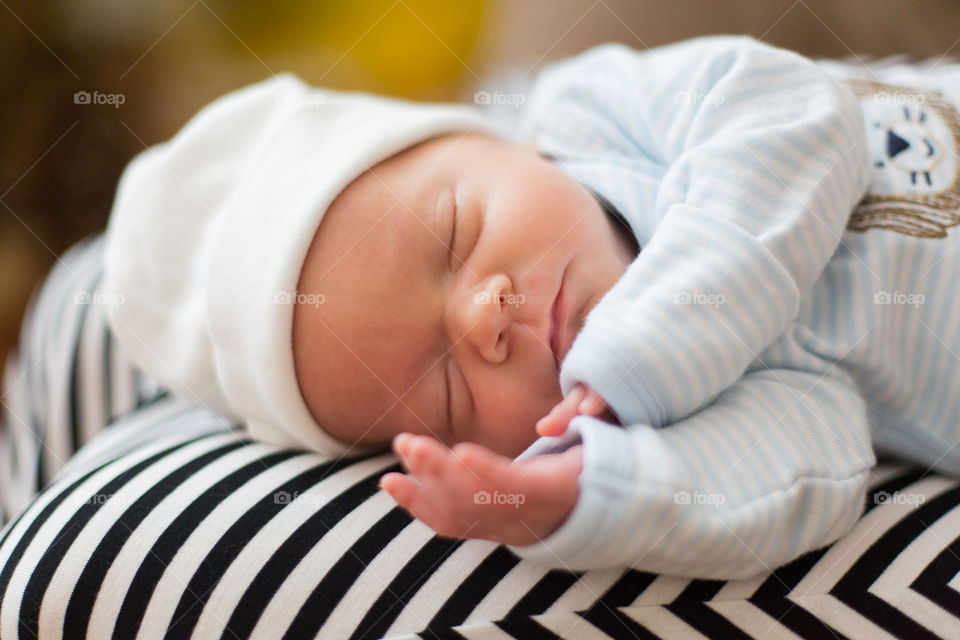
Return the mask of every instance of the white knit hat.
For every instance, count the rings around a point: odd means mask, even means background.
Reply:
[[[245,425],[256,440],[331,454],[367,452],[334,439],[320,428],[307,407],[296,381],[292,348],[292,325],[295,291],[306,254],[323,215],[338,193],[368,168],[409,146],[441,134],[472,130],[498,135],[496,127],[478,108],[465,105],[425,103],[309,87],[293,75],[283,74],[225,95],[202,109],[168,142],[154,146],[133,159],[122,175],[107,230],[103,290],[109,303],[108,320],[122,348],[135,365],[169,389]]]

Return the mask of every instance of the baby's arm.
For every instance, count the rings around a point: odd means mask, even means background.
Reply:
[[[562,437],[542,438],[514,462],[475,444],[461,443],[451,450],[429,436],[398,436],[394,446],[413,477],[392,473],[384,476],[383,485],[399,504],[443,536],[462,538],[482,538],[508,544],[517,555],[546,566],[575,570],[597,569],[615,566],[706,579],[743,579],[772,570],[847,533],[863,512],[870,470],[875,463],[863,401],[846,373],[823,360],[803,369],[771,368],[748,372],[704,410],[660,431],[643,424],[624,428],[583,414],[574,419]]]
[[[624,424],[669,425],[695,412],[740,378],[752,359],[788,327],[805,296],[838,246],[850,212],[867,188],[870,171],[862,114],[856,96],[806,58],[746,37],[704,37],[641,53],[618,44],[603,45],[546,69],[536,81],[529,97],[525,134],[536,136],[539,146],[596,189],[622,195],[625,179],[637,185],[632,199],[617,203],[643,244],[643,250],[621,279],[592,310],[561,366],[560,381],[565,396],[580,382],[597,391]]]
[[[548,566],[575,570],[627,565],[645,571],[714,579],[742,579],[773,570],[808,551],[830,544],[849,530],[863,512],[871,467],[875,464],[864,403],[849,375],[829,362],[819,361],[801,369],[772,368],[750,371],[703,410],[662,430],[638,423],[624,429],[583,415],[574,419],[563,439],[567,446],[583,442],[578,504],[557,531],[540,543],[510,548],[519,556]],[[549,451],[550,438],[543,438],[523,454],[539,458]]]

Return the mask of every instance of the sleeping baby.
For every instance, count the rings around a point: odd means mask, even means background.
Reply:
[[[862,515],[876,449],[949,473],[960,473],[960,376],[954,375],[960,344],[956,314],[960,261],[949,234],[960,218],[956,147],[960,134],[958,66],[916,73],[905,67],[858,69],[811,60],[742,36],[710,36],[640,52],[619,44],[600,45],[540,71],[511,127],[476,106],[425,103],[313,88],[286,73],[229,94],[202,109],[175,137],[134,158],[121,179],[107,232],[105,289],[112,329],[133,362],[172,390],[242,423],[256,440],[338,456],[365,455],[393,448],[409,473],[384,474],[380,485],[406,510],[445,537],[491,539],[542,565],[575,570],[618,566],[691,577],[733,579],[764,573],[843,536]]]

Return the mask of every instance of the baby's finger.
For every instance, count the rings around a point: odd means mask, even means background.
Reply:
[[[607,407],[606,403],[600,395],[591,389],[587,389],[582,400],[578,405],[578,409],[581,414],[592,416],[596,416],[603,412]]]
[[[421,521],[441,536],[456,538],[462,537],[469,528],[464,526],[447,511],[439,508],[431,499],[423,487],[408,477],[398,473],[387,473],[381,479],[380,485],[395,501],[413,517]]]
[[[542,436],[554,436],[562,434],[566,429],[570,420],[577,415],[577,407],[583,399],[586,388],[582,385],[578,385],[543,418],[537,422],[536,429],[538,434]]]
[[[549,477],[553,477],[551,470],[560,459],[557,455],[538,456],[534,458],[529,458],[516,465],[511,459],[492,452],[479,445],[464,442],[455,445],[453,449],[454,456],[472,471],[479,480],[479,484],[469,487],[469,493],[471,497],[476,490],[497,491],[502,493],[527,494],[533,487],[547,486],[548,492],[551,488],[544,484],[537,473],[531,473],[531,469],[536,466],[544,467]]]
[[[511,459],[496,453],[481,445],[468,442],[462,442],[455,445],[452,449],[453,456],[460,463],[467,467],[480,480],[488,482],[494,479],[495,475],[509,466]]]
[[[452,501],[462,505],[465,496],[471,499],[478,484],[485,481],[449,449],[437,440],[423,436],[416,436],[410,440],[408,460],[411,473],[417,477],[429,495],[441,505]],[[479,445],[472,445],[489,456],[501,457]]]
[[[409,503],[412,498],[414,492],[418,487],[418,483],[410,477],[404,474],[396,472],[390,472],[382,476],[379,482],[379,487],[391,495],[396,502],[402,506]]]
[[[402,456],[403,462],[411,472],[416,475],[427,473],[437,474],[450,457],[450,450],[437,440],[429,436],[413,435],[401,446],[405,452]]]
[[[553,412],[540,419],[536,424],[535,427],[537,434],[543,437],[551,437],[561,435],[566,429],[566,425],[560,417]]]
[[[392,441],[392,447],[394,451],[398,456],[402,457],[406,455],[408,451],[408,445],[410,440],[413,436],[413,434],[406,432],[402,432],[396,435],[395,435]]]
[[[409,473],[410,469],[406,461],[409,449],[409,441],[414,435],[403,431],[393,437],[391,445],[394,452],[400,460],[405,470]]]
[[[565,405],[558,405],[536,423],[535,428],[538,434],[542,436],[555,436],[560,435],[565,431],[570,420],[577,415],[576,410],[576,405],[569,403]]]

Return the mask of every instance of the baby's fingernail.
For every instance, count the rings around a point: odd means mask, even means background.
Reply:
[[[602,401],[596,396],[590,396],[580,403],[579,409],[581,413],[585,413],[592,414],[597,412],[601,409]]]
[[[401,433],[394,437],[394,448],[397,453],[401,455],[406,455],[410,437],[410,434],[406,433]]]

